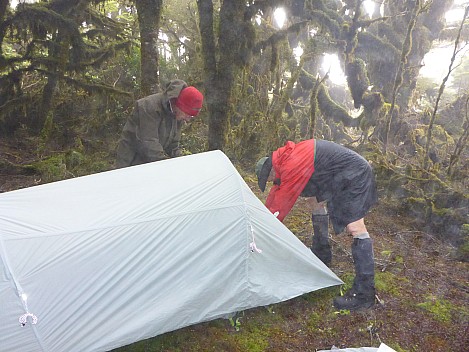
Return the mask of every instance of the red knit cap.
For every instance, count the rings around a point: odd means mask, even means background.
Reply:
[[[197,116],[200,111],[202,107],[203,101],[203,97],[202,93],[193,86],[189,86],[181,90],[181,91],[176,101],[175,105],[181,110],[185,113],[191,116]]]

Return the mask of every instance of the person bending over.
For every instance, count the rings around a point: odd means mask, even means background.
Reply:
[[[377,194],[374,174],[369,163],[357,153],[336,143],[324,140],[311,139],[296,143],[290,141],[267,157],[261,158],[256,165],[256,172],[260,189],[264,193],[267,181],[274,181],[267,198],[265,205],[280,221],[284,220],[299,196],[312,197],[313,201],[312,221],[314,233],[311,249],[317,257],[329,266],[332,258],[328,229],[330,218],[335,234],[341,233],[344,229],[353,237],[352,252],[355,270],[355,276],[352,288],[343,296],[334,298],[334,306],[338,309],[354,310],[373,306],[375,302],[374,267],[374,258],[372,241],[365,226],[364,217],[377,200]]]
[[[138,100],[135,104],[132,115],[127,120],[117,147],[116,167],[121,168],[180,156],[179,141],[180,143],[182,125],[198,115],[202,107],[203,101],[202,93],[182,80],[173,80],[166,84],[162,92],[151,95]]]

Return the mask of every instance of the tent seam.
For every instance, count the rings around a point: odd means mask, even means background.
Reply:
[[[236,206],[243,206],[244,210],[246,208],[244,200],[236,203],[232,203],[228,205],[194,210],[189,212],[181,212],[181,213],[163,216],[157,216],[150,219],[139,221],[121,223],[110,225],[98,227],[89,227],[78,230],[70,231],[64,231],[52,233],[40,233],[33,235],[27,236],[23,236],[16,238],[9,238],[8,241],[12,241],[29,239],[33,239],[39,237],[43,238],[48,237],[54,236],[69,235],[89,231],[104,230],[102,229],[113,228],[146,223],[161,219],[170,218],[176,216],[185,215],[195,213],[200,213],[215,210],[229,208]]]
[[[0,236],[0,258],[4,264],[5,268],[5,273],[6,277],[13,286],[14,291],[15,290],[17,295],[21,302],[21,304],[26,314],[20,317],[24,316],[27,320],[27,315],[31,315],[28,308],[27,304],[26,299],[23,298],[23,294],[25,294],[14,273],[11,268],[11,267],[6,250],[4,240],[2,236]],[[43,343],[40,338],[35,324],[31,324],[32,328],[38,344],[42,351],[46,351],[44,348]],[[20,322],[17,323],[20,324]]]
[[[238,186],[239,184],[238,190],[240,194],[242,201],[245,222],[246,232],[246,240],[245,247],[246,253],[244,257],[245,259],[246,288],[248,292],[248,299],[251,299],[252,289],[251,278],[250,280],[249,262],[250,256],[251,254],[249,250],[250,246],[250,243],[254,242],[254,230],[252,224],[251,218],[247,210],[248,208],[246,200],[244,196],[243,190],[244,186],[241,181],[245,182],[238,173],[236,169],[232,166],[236,174],[238,174]]]

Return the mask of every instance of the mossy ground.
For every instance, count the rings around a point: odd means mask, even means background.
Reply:
[[[382,201],[370,213],[365,220],[374,242],[376,266],[376,284],[380,303],[373,308],[357,312],[337,312],[332,305],[332,298],[340,293],[340,287],[333,287],[306,294],[288,301],[266,307],[259,307],[238,313],[232,320],[220,319],[187,327],[117,349],[113,352],[165,351],[169,352],[212,351],[240,352],[283,351],[315,351],[319,349],[329,349],[333,346],[342,347],[379,346],[381,341],[399,352],[443,351],[460,352],[466,351],[469,344],[469,263],[456,260],[455,249],[441,240],[445,234],[432,234],[415,227],[413,219],[401,210],[381,197]],[[333,259],[331,268],[349,287],[353,278],[353,265],[350,250],[351,239],[346,234],[332,235]],[[284,223],[305,245],[310,246],[312,229],[308,199],[300,198]],[[2,192],[31,186],[44,182],[39,175],[0,173],[0,185]],[[253,174],[240,170],[245,181],[261,200],[265,200],[266,193],[259,193]],[[20,152],[9,148],[6,152],[11,162],[27,164],[29,160],[21,159]],[[80,165],[81,155],[65,155],[59,165],[76,166],[76,161]],[[101,161],[96,170],[101,171],[110,165],[110,161]],[[97,164],[84,160],[91,165]]]

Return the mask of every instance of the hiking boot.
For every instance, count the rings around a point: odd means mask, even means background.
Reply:
[[[343,296],[337,297],[334,300],[334,306],[340,310],[356,310],[362,308],[369,308],[375,304],[374,268],[374,263],[372,241],[370,238],[360,239],[355,238],[352,247],[352,254],[354,262],[356,276],[355,276],[352,288]]]
[[[329,267],[331,263],[332,255],[331,248],[329,242],[329,233],[328,228],[329,222],[329,218],[328,214],[320,214],[322,215],[313,214],[312,217],[313,228],[314,234],[312,239],[312,243],[311,250],[325,265]]]
[[[351,311],[366,308],[372,307],[375,303],[375,299],[374,290],[368,294],[364,295],[356,292],[352,289],[351,289],[342,296],[334,298],[334,302],[333,303],[335,308],[339,310],[349,310]]]

